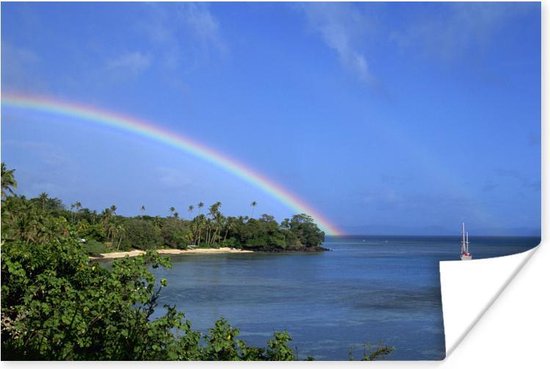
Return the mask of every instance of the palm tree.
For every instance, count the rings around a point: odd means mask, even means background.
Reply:
[[[253,218],[254,212],[255,206],[256,208],[257,203],[258,202],[254,201],[249,205],[252,207],[252,211],[251,218]]]
[[[106,208],[102,211],[101,216],[101,225],[106,236],[106,239],[109,240],[111,236],[112,226],[112,219],[113,215],[116,210],[116,206],[112,205],[110,208]]]
[[[71,212],[71,221],[74,222],[75,218],[75,216],[73,210],[73,209],[77,208],[77,202],[70,204]]]
[[[41,203],[42,210],[45,210],[47,201],[48,201],[48,197],[49,197],[47,193],[45,192],[41,192],[43,193],[40,193],[38,198],[40,205]]]
[[[2,199],[6,198],[7,194],[14,194],[14,189],[18,186],[14,176],[14,169],[10,170],[7,169],[5,163],[1,162],[1,195]]]
[[[222,204],[219,201],[210,206],[209,211],[209,215],[211,216],[212,220],[214,223],[214,229],[212,233],[210,233],[210,228],[209,226],[207,238],[207,243],[214,243],[220,230],[222,214],[221,214],[220,210],[219,210]]]
[[[115,249],[119,249],[122,242],[123,238],[125,234],[125,228],[120,224],[119,224],[115,226],[115,233],[118,237],[118,241],[116,242]],[[114,243],[114,235],[113,237],[113,245]]]
[[[196,221],[196,227],[198,235],[197,244],[198,245],[200,245],[200,242],[202,238],[202,231],[205,227],[209,228],[208,224],[209,220],[205,217],[203,215],[201,210],[204,206],[204,202],[200,201],[197,205],[198,210],[199,208],[199,215],[193,220]],[[204,242],[208,244],[208,228],[205,237]],[[195,206],[191,205],[187,208],[190,212],[194,210],[194,207]]]
[[[109,243],[110,241],[111,247],[114,246],[114,239],[116,238],[117,234],[117,227],[115,223],[114,222],[110,222],[106,224],[106,238]]]
[[[235,218],[231,217],[227,217],[225,220],[225,232],[222,243],[223,241],[224,245],[230,230],[231,231],[234,229],[235,225]]]
[[[142,213],[143,215],[145,212],[145,207],[143,204],[140,209],[140,210]]]
[[[193,212],[194,208],[194,206],[193,205],[189,205],[188,208],[188,210],[191,214]]]
[[[111,217],[112,213],[112,210],[109,208],[105,208],[101,213],[101,218],[103,222],[104,222]]]
[[[82,205],[80,201],[76,201],[75,203],[71,205],[71,208],[73,208],[73,205],[76,210],[76,213],[80,212],[81,208],[82,210]],[[73,212],[72,215],[73,223],[75,220],[75,215]]]
[[[194,221],[197,225],[198,238],[197,239],[197,246],[200,246],[200,244],[202,236],[202,228],[204,225],[206,221],[206,218],[204,217],[205,216],[201,214],[195,218]]]
[[[172,206],[173,207],[169,207],[171,208],[169,209],[172,215],[173,216],[174,216],[176,209],[176,208]]]
[[[74,214],[73,209],[75,208],[75,204],[73,202],[70,206],[71,210],[71,222],[74,222]]]

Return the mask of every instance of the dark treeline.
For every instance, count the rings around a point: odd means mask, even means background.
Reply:
[[[320,246],[324,239],[324,233],[320,230],[311,217],[305,214],[299,214],[278,223],[273,216],[264,214],[257,219],[246,216],[225,216],[221,211],[222,204],[218,202],[211,205],[204,214],[202,212],[190,219],[181,219],[175,208],[170,209],[171,215],[166,217],[143,215],[132,217],[126,217],[116,214],[118,208],[114,205],[99,212],[83,207],[80,202],[74,202],[68,209],[60,199],[50,197],[45,192],[36,197],[28,199],[23,196],[11,196],[6,199],[11,207],[32,217],[33,212],[40,211],[55,216],[64,218],[75,230],[86,250],[92,255],[113,251],[125,251],[136,248],[144,250],[164,248],[186,249],[190,247],[200,247],[205,248],[228,247],[272,252],[293,251],[318,251],[325,250]],[[35,237],[31,234],[19,234],[18,237]],[[195,206],[189,206],[190,214]],[[26,231],[40,232],[31,228]],[[197,208],[201,209],[203,205],[199,203]],[[142,213],[146,212],[143,205]]]
[[[322,235],[307,216],[299,215],[278,225],[270,216],[257,219],[225,218],[219,212],[219,205],[212,207],[210,214],[185,221],[173,214],[166,218],[144,216],[129,218],[117,216],[115,206],[98,213],[81,208],[77,203],[68,211],[60,201],[44,194],[30,200],[14,194],[16,183],[13,170],[8,170],[2,162],[1,239],[1,347],[3,360],[297,360],[297,353],[290,347],[291,337],[287,332],[275,332],[264,347],[251,346],[239,338],[239,330],[220,317],[206,333],[195,331],[184,315],[173,306],[164,305],[164,314],[153,319],[161,293],[168,283],[164,278],[157,282],[150,268],[170,267],[170,260],[149,249],[146,255],[115,260],[108,269],[89,259],[87,247],[93,242],[114,249],[138,245],[147,249],[158,246],[183,247],[192,241],[209,246],[242,242],[248,245],[268,244],[281,248],[320,244]],[[373,360],[386,356],[393,348],[379,346],[363,354],[363,360]],[[312,239],[309,230],[317,230]],[[88,237],[89,241],[83,242],[82,237]]]

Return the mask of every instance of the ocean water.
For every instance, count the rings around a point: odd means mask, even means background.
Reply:
[[[192,323],[193,328],[205,332],[222,316],[239,329],[241,338],[251,344],[263,346],[275,330],[287,330],[293,338],[292,346],[297,350],[300,360],[312,355],[316,360],[348,360],[350,352],[356,360],[361,358],[365,345],[383,343],[396,348],[388,359],[399,360],[438,360],[444,358],[445,347],[442,317],[438,262],[442,260],[459,260],[459,237],[424,237],[354,236],[350,237],[328,237],[324,245],[332,251],[320,253],[184,255],[172,257],[173,268],[155,271],[159,278],[168,278],[168,286],[161,295],[160,304],[175,304]],[[508,255],[525,251],[537,245],[539,238],[517,237],[471,237],[470,251],[476,259]]]

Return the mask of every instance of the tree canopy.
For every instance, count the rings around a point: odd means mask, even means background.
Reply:
[[[42,216],[63,218],[69,224],[83,244],[84,249],[92,256],[113,251],[126,251],[132,249],[146,250],[168,248],[186,249],[190,246],[206,248],[228,247],[272,252],[297,251],[324,251],[321,245],[324,240],[324,233],[320,230],[311,217],[305,214],[297,214],[278,223],[272,215],[262,214],[258,219],[245,216],[225,216],[222,212],[222,202],[216,202],[209,207],[206,214],[200,213],[190,219],[181,219],[174,206],[170,210],[170,215],[164,217],[144,215],[144,205],[141,215],[126,217],[117,214],[117,206],[113,205],[99,212],[85,207],[78,201],[67,208],[60,199],[51,197],[46,193],[40,193],[37,197],[28,199],[13,193],[16,183],[13,177],[13,170],[9,171],[4,168],[3,176],[7,178],[5,185],[3,181],[3,197],[8,207],[15,210],[21,216],[16,220],[8,217],[5,222],[12,225],[10,232],[15,232],[23,237],[38,237],[32,234],[42,232],[36,226],[37,218]],[[30,227],[18,231],[17,228],[28,223]],[[18,220],[24,223],[17,224]]]

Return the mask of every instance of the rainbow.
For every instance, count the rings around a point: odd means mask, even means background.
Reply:
[[[283,203],[291,209],[299,213],[306,213],[313,217],[323,231],[330,235],[342,235],[341,231],[326,218],[311,206],[282,186],[244,164],[201,143],[184,135],[168,130],[157,124],[125,115],[99,109],[79,103],[55,100],[49,97],[25,95],[10,93],[2,93],[1,104],[13,108],[27,109],[69,117],[87,121],[100,125],[115,128],[141,136],[161,143],[192,155],[216,166],[238,177],[262,190]]]

